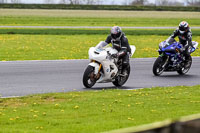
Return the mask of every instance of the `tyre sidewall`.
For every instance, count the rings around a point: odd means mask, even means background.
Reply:
[[[96,81],[93,83],[89,84],[88,81],[89,78],[88,77],[93,71],[94,73],[94,67],[93,67],[89,65],[86,69],[83,75],[83,85],[87,88],[91,88],[93,86],[95,86],[93,85],[97,82]]]
[[[153,73],[155,76],[158,76],[162,74],[164,70],[162,70],[162,72],[160,73],[157,72],[158,67],[160,66],[160,64],[162,64],[164,60],[164,57],[159,56],[155,61],[153,66]],[[164,69],[164,68],[163,69]]]

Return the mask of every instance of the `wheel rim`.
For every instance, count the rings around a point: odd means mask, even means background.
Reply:
[[[91,87],[95,84],[94,73],[95,72],[92,72],[88,74],[87,84]],[[93,78],[93,79],[92,80],[92,78]]]
[[[163,67],[162,69],[162,65],[159,65],[156,70],[157,74],[159,74],[159,75],[163,73],[164,69]]]
[[[125,76],[118,76],[118,80],[120,85],[122,85],[127,81],[128,77],[129,73],[128,75],[128,70],[127,69],[123,71],[125,71]]]
[[[165,56],[161,57],[158,57],[154,63],[153,68],[153,72],[155,76],[159,76],[160,75],[164,72],[165,68],[165,66],[166,66],[168,62],[167,62],[169,57],[163,57]]]
[[[192,61],[189,61],[185,64],[187,65],[184,65],[183,69],[182,67],[182,72],[185,73],[187,73],[189,70],[191,66]]]

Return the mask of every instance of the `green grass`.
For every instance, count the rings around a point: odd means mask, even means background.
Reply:
[[[139,125],[160,121],[167,119],[177,119],[182,116],[193,114],[200,113],[200,86],[186,87],[181,86],[179,87],[171,87],[157,88],[134,90],[130,91],[122,90],[110,90],[94,91],[74,92],[64,93],[48,94],[29,96],[18,98],[14,98],[0,99],[0,122],[1,132],[30,132],[28,133],[37,132],[71,132],[69,133],[78,132],[99,132]]]
[[[191,18],[189,19],[196,18],[200,18],[199,13],[200,15],[200,12],[189,12],[169,11],[122,11],[114,10],[110,11],[102,10],[54,10],[34,9],[0,9],[1,13],[0,16],[20,17],[43,17],[70,18],[172,18],[170,19],[179,18]],[[97,15],[98,13],[98,17]]]
[[[198,113],[200,112],[200,86],[192,87],[171,87],[147,89],[128,91],[120,90],[87,91],[81,92],[59,93],[38,95],[16,98],[0,99],[0,132],[62,132],[99,132],[139,125],[167,119],[176,119],[182,116]],[[88,51],[89,47],[95,46],[99,41],[104,40],[109,33],[109,29],[83,29],[53,29],[8,29],[2,28],[0,31],[0,61],[21,60],[44,60],[67,59],[88,59]],[[189,22],[191,26],[199,26],[200,17],[199,13],[183,12],[146,12],[102,11],[81,11],[59,10],[14,10],[0,9],[0,25],[21,25],[68,26],[111,26],[115,25],[126,26],[177,26],[180,21],[185,20]],[[136,52],[133,57],[135,58],[148,57],[154,57],[158,56],[157,49],[160,42],[168,38],[173,30],[124,30],[129,40],[129,43],[136,46]],[[194,30],[193,35],[193,40],[200,42],[200,34],[199,30]],[[200,56],[199,49],[192,55]],[[95,16],[98,14],[98,18]]]
[[[41,26],[111,26],[115,25],[124,26],[177,26],[180,22],[184,20],[189,22],[193,26],[199,26],[200,16],[200,12],[172,12],[162,11],[164,12],[156,11],[148,11],[150,12],[144,11],[105,11],[71,10],[39,10],[9,9],[0,9],[1,13],[0,16],[0,25],[13,25],[18,26],[22,25]]]
[[[200,26],[200,19],[187,19],[180,18],[176,19],[162,18],[163,19],[157,18],[152,18],[151,20],[148,18],[128,18],[124,19],[114,18],[70,18],[42,17],[1,17],[0,20],[0,25],[15,26],[61,26],[110,26],[110,27],[114,25],[125,26],[154,26],[152,27],[161,26],[177,26],[182,20],[186,21],[193,26]]]
[[[0,34],[0,61],[23,60],[45,60],[68,59],[88,59],[88,51],[90,47],[95,46],[101,41],[106,39],[107,34],[87,35],[81,34],[83,35],[27,35],[15,34],[17,35]],[[158,44],[162,41],[168,38],[168,36],[152,35],[127,35],[130,44],[136,46],[136,51],[133,56],[134,58],[153,57],[158,57]],[[193,36],[193,40],[200,42],[200,36]],[[200,56],[199,50],[198,50],[191,55],[195,56]]]
[[[126,26],[178,26],[180,21],[185,20],[189,22],[191,26],[200,26],[200,12],[177,12],[161,11],[163,12],[155,11],[114,11],[72,10],[40,10],[36,9],[32,10],[28,9],[0,9],[0,25],[10,25],[17,26],[26,25],[35,26],[33,25],[42,26],[105,26],[112,27],[113,25]],[[43,60],[66,59],[88,59],[88,51],[89,47],[94,46],[100,41],[105,40],[107,35],[109,34],[110,29],[19,29],[21,28],[12,29],[0,28],[0,60]],[[130,44],[135,45],[137,49],[134,57],[138,58],[142,57],[154,57],[158,56],[157,49],[160,42],[168,38],[174,29],[160,30],[146,30],[124,29]],[[193,30],[193,40],[200,42],[200,30]],[[200,54],[197,50],[193,55],[198,57]]]

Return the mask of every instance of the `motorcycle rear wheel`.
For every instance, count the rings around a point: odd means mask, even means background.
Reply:
[[[93,86],[95,86],[93,85],[97,82],[96,81],[94,77],[95,76],[94,73],[94,67],[90,66],[88,66],[85,71],[83,77],[83,85],[87,88],[91,88]],[[93,80],[92,78],[93,76]]]
[[[177,71],[178,74],[183,75],[187,73],[191,67],[192,63],[192,59],[191,55],[189,55],[187,61],[188,62],[184,62],[184,67],[183,67],[178,70]]]
[[[116,86],[119,87],[125,84],[129,77],[130,73],[130,65],[124,70],[122,70],[124,71],[115,78],[115,81],[111,82]]]

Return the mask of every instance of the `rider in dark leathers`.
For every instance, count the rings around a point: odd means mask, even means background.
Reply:
[[[112,57],[122,59],[122,69],[123,69],[129,66],[129,55],[131,54],[131,50],[130,46],[128,42],[128,40],[125,35],[122,31],[120,27],[119,26],[116,26],[112,27],[110,35],[107,36],[107,39],[106,39],[104,44],[101,45],[104,45],[99,47],[103,47],[109,44],[110,43],[111,43],[113,48],[117,50],[118,52],[117,54],[113,54]]]
[[[104,41],[109,44],[110,42],[112,45],[112,47],[118,51],[118,53],[112,56],[119,58],[119,59],[122,58],[122,63],[123,69],[127,67],[129,64],[129,54],[131,53],[131,49],[129,44],[128,41],[128,40],[125,35],[122,31],[120,27],[116,26],[113,26],[111,30],[111,34],[109,35],[108,36],[106,40]]]
[[[190,54],[188,50],[189,46],[190,46],[194,47],[192,45],[192,33],[188,23],[184,21],[183,21],[179,24],[179,28],[177,28],[174,32],[169,38],[168,40],[170,40],[172,37],[173,39],[178,36],[180,44],[184,45],[183,46],[183,50],[180,52],[185,56],[186,62]]]

